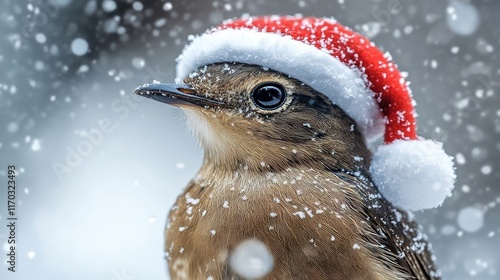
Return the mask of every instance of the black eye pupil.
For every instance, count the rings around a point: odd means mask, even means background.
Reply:
[[[286,98],[286,93],[282,86],[277,84],[264,84],[255,88],[252,93],[252,98],[254,102],[258,107],[262,109],[271,110],[279,108],[284,102]]]

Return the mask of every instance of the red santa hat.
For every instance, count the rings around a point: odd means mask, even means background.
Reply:
[[[333,19],[302,17],[265,16],[230,20],[200,36],[194,38],[178,59],[177,72],[177,80],[181,80],[199,67],[213,63],[228,62],[235,62],[259,65],[288,75],[305,83],[330,98],[332,102],[344,110],[357,124],[369,143],[383,135],[385,143],[375,150],[370,169],[373,181],[383,196],[397,206],[410,210],[419,210],[437,207],[451,194],[456,176],[454,170],[452,158],[446,154],[442,148],[442,144],[431,140],[425,140],[417,136],[414,105],[409,88],[394,63],[366,38],[343,26]]]

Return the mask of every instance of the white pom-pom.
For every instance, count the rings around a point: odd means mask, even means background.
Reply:
[[[456,176],[454,170],[453,158],[447,155],[442,148],[442,143],[424,139],[411,141],[397,140],[390,144],[380,146],[375,153],[371,164],[370,171],[374,182],[383,196],[394,205],[404,209],[414,211],[433,208],[440,206],[446,198],[450,196],[453,189]]]
[[[266,245],[258,240],[254,239],[250,239],[243,242],[238,245],[231,254],[229,261],[230,266],[232,270],[245,279],[254,279],[263,277],[269,273],[272,269],[274,264],[273,257]]]

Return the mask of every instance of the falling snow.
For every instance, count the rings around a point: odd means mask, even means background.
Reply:
[[[252,239],[243,242],[236,247],[232,253],[229,260],[229,264],[232,270],[236,272],[240,276],[249,279],[261,278],[270,272],[274,264],[273,256],[265,244],[258,240]]]
[[[41,147],[40,142],[38,139],[34,139],[32,143],[31,148],[33,151],[37,151],[40,150]]]
[[[302,219],[305,219],[306,218],[306,214],[304,212],[300,211],[293,213],[293,215],[297,216]]]
[[[460,1],[452,1],[446,9],[446,20],[449,27],[452,31],[460,35],[470,35],[474,33],[478,27],[480,22],[480,17],[476,7],[472,3]]]
[[[90,1],[59,0],[55,1],[34,1],[24,4],[5,2],[2,11],[4,41],[0,42],[0,65],[3,75],[0,81],[0,160],[3,166],[16,163],[19,176],[18,200],[22,203],[24,237],[33,240],[25,251],[18,251],[19,263],[24,265],[27,279],[49,277],[30,266],[43,262],[53,279],[68,279],[79,273],[82,279],[96,278],[91,271],[82,271],[75,264],[96,260],[104,279],[113,279],[112,269],[125,266],[135,279],[165,279],[165,272],[150,265],[159,263],[157,257],[147,257],[162,246],[161,239],[140,239],[145,236],[159,236],[169,207],[201,165],[203,155],[189,134],[182,132],[183,120],[178,111],[165,106],[135,100],[130,94],[137,85],[153,81],[174,82],[175,59],[190,38],[225,19],[245,14],[285,13],[291,11],[312,15],[332,16],[368,37],[391,54],[401,70],[407,71],[417,106],[419,134],[445,143],[446,152],[453,156],[458,176],[453,196],[436,210],[415,213],[416,220],[423,224],[445,279],[478,279],[493,280],[499,278],[500,256],[498,252],[500,203],[499,178],[500,146],[498,142],[500,131],[500,61],[497,55],[500,35],[496,18],[500,11],[494,1],[429,1],[401,2],[395,9],[389,1],[327,1],[295,0],[285,4],[278,1],[118,1],[114,0]],[[273,225],[264,224],[262,228],[278,232],[278,223],[287,215],[300,222],[311,221],[329,213],[310,205],[300,205],[296,198],[286,198],[276,195],[264,215]],[[243,247],[244,260],[233,257],[233,264],[241,269],[241,274],[257,278],[266,274],[273,257],[264,243],[258,240]],[[207,221],[217,214],[200,206],[202,197],[195,191],[181,199],[192,216]],[[255,197],[247,192],[237,194],[237,200],[226,201],[214,194],[218,210],[229,212],[238,207],[237,203],[250,203]],[[59,179],[51,168],[54,162],[62,163],[70,169]],[[298,158],[307,156],[302,146],[297,145],[284,151]],[[300,187],[301,181],[295,178],[275,179],[271,182]],[[203,233],[216,239],[226,234],[209,227]],[[298,123],[313,134],[317,129],[309,119]],[[100,129],[97,120],[112,121],[109,131]],[[336,147],[322,151],[334,157],[338,156],[340,148]],[[186,233],[192,228],[188,223],[178,225],[179,232]],[[329,233],[324,238],[337,243],[343,239]],[[273,162],[265,157],[262,167],[268,167]],[[143,273],[141,267],[151,266],[153,272]],[[102,133],[102,137],[88,138],[97,130]],[[309,192],[302,187],[297,193],[303,197]],[[0,238],[3,250],[7,252],[8,244]],[[356,155],[351,158],[360,163],[364,158]],[[178,253],[192,253],[178,246]],[[245,271],[249,262],[255,271]],[[361,249],[361,244],[353,244],[352,249]],[[286,213],[279,207],[290,207]],[[217,187],[209,184],[207,190]]]
[[[168,11],[172,10],[173,8],[173,6],[171,2],[166,2],[163,6],[163,10]]]
[[[32,259],[35,258],[36,254],[35,251],[28,251],[27,255],[28,259]]]
[[[474,207],[466,207],[459,211],[458,215],[457,220],[458,225],[465,231],[470,232],[475,232],[479,230],[483,227],[484,219],[484,215],[482,211]]]
[[[110,0],[106,0],[102,2],[102,7],[105,12],[110,12],[114,11],[117,7],[117,5],[115,1]]]
[[[87,41],[81,38],[77,38],[73,40],[71,44],[71,50],[73,53],[73,54],[77,56],[81,56],[87,53],[89,47]]]
[[[135,68],[140,69],[144,68],[145,64],[145,60],[142,58],[138,57],[134,57],[132,60],[132,64]]]

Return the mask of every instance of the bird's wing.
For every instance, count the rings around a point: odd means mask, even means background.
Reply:
[[[422,227],[415,222],[412,214],[395,207],[392,204],[382,197],[372,182],[361,180],[357,178],[349,176],[341,175],[344,180],[350,181],[358,187],[365,203],[361,213],[366,219],[372,230],[372,234],[365,236],[368,242],[374,243],[374,250],[380,250],[380,247],[388,249],[392,254],[392,261],[397,262],[403,271],[417,279],[441,279],[437,268],[434,262],[434,257],[432,253],[426,236],[423,232]]]

